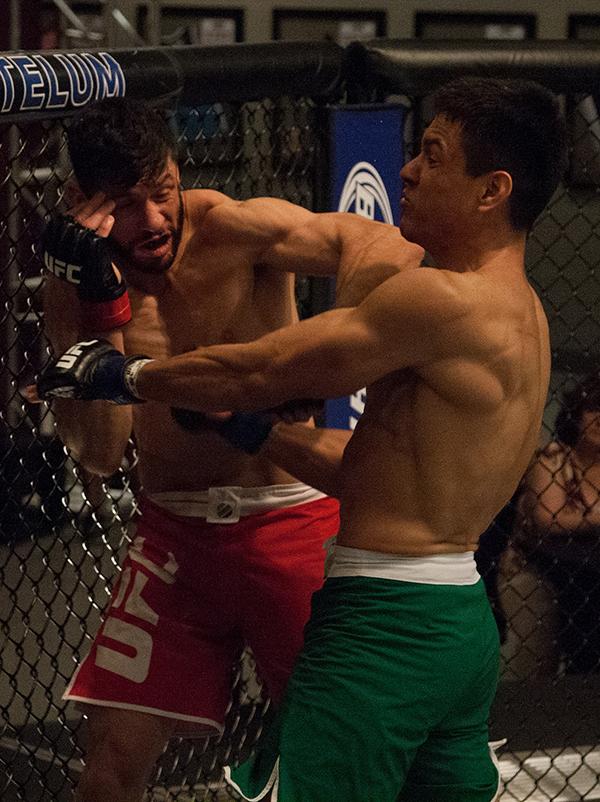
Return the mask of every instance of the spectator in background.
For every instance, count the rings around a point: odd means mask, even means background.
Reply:
[[[508,631],[508,624],[506,612],[503,606],[499,584],[501,562],[508,545],[515,517],[516,505],[516,494],[500,512],[481,537],[475,556],[478,570],[483,580],[497,626],[502,645],[506,642]]]
[[[555,438],[539,453],[526,474],[519,502],[519,545],[538,574],[550,582],[556,594],[559,607],[560,625],[558,641],[566,673],[600,671],[600,376],[596,373],[589,376],[565,395],[555,423]]]

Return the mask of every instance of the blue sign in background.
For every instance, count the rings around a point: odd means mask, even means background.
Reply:
[[[404,163],[404,107],[396,105],[377,106],[349,106],[331,107],[329,111],[329,162],[330,170],[329,191],[329,210],[353,212],[369,218],[397,225],[399,221],[401,189],[400,171]],[[361,390],[353,395],[328,401],[326,405],[325,418],[326,426],[333,428],[354,428],[364,408],[365,391]]]

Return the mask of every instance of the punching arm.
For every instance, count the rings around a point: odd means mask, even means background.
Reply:
[[[357,304],[372,289],[385,279],[405,268],[418,266],[423,258],[423,249],[405,240],[395,226],[373,221],[351,213],[314,213],[286,201],[270,198],[257,198],[241,202],[234,201],[216,205],[206,216],[204,224],[205,236],[217,246],[224,242],[253,250],[256,264],[276,269],[312,275],[336,275],[346,288],[351,284],[354,288],[351,300],[348,291],[345,305]]]
[[[486,345],[474,336],[469,306],[473,304],[457,291],[454,280],[440,276],[439,271],[423,269],[398,274],[373,291],[359,307],[332,310],[271,333],[251,343],[211,346],[165,360],[153,360],[142,364],[127,388],[134,397],[203,412],[265,410],[297,398],[325,398],[345,395],[403,368],[419,369],[438,360],[474,356],[487,358]],[[93,380],[81,398],[105,398],[104,392]],[[115,371],[123,372],[115,359]],[[483,326],[478,324],[478,333],[483,334]]]
[[[340,491],[339,474],[344,451],[352,434],[350,430],[315,428],[294,424],[278,423],[273,428],[261,452],[278,465],[301,481],[331,496],[337,497]]]

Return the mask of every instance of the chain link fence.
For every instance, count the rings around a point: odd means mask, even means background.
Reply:
[[[0,749],[0,795],[3,800],[68,800],[81,767],[78,739],[79,715],[61,702],[62,692],[98,628],[136,512],[135,450],[132,444],[126,465],[107,482],[88,474],[72,460],[56,435],[49,408],[25,404],[21,391],[50,360],[50,348],[44,334],[41,294],[43,278],[34,250],[46,214],[64,205],[65,188],[71,174],[66,147],[67,119],[5,126],[2,131],[2,226],[0,232],[2,259],[2,449],[0,459],[0,583],[2,642],[0,693],[3,721]],[[179,107],[169,116],[179,138],[183,187],[210,187],[240,198],[270,194],[312,208],[316,147],[315,104],[310,98],[278,98],[249,103]],[[151,800],[227,799],[219,794],[222,764],[253,740],[268,701],[261,696],[260,685],[252,671],[251,655],[236,667],[228,726],[223,739],[171,744],[157,768]],[[309,282],[298,282],[298,298],[305,314],[310,300]]]
[[[45,215],[62,206],[70,173],[65,138],[69,117],[16,118],[0,125],[0,392],[3,400],[0,421],[0,711],[0,798],[5,802],[67,802],[82,768],[81,714],[60,697],[100,624],[136,514],[135,449],[132,444],[122,469],[107,481],[85,473],[69,455],[55,433],[52,417],[46,406],[28,406],[20,391],[51,358],[44,330],[41,297],[43,278],[35,250]],[[584,523],[559,532],[529,525],[536,502],[525,483],[484,536],[478,558],[502,636],[502,676],[491,724],[493,739],[509,739],[500,755],[504,787],[502,799],[536,802],[600,799],[598,731],[600,687],[600,563],[599,528]],[[600,368],[600,274],[597,270],[600,223],[600,120],[593,94],[564,95],[571,131],[572,150],[570,172],[531,234],[528,249],[528,272],[549,316],[555,367],[539,450],[556,439],[555,420],[566,393]],[[249,101],[228,100],[170,107],[170,119],[178,134],[183,186],[215,188],[239,199],[263,194],[281,197],[310,208],[321,208],[324,182],[320,107],[325,99],[279,93]],[[250,750],[270,706],[253,671],[251,655],[245,655],[235,669],[226,730],[220,740],[172,741],[159,761],[146,799],[154,802],[233,799],[221,786],[222,764]],[[546,479],[564,489],[567,506],[593,508],[595,491],[593,472],[564,479],[569,448]],[[407,117],[407,153],[413,152],[426,106],[425,91],[402,96],[411,113]],[[315,284],[298,281],[298,302],[303,316],[318,310],[321,297]],[[326,99],[340,101],[341,83]]]

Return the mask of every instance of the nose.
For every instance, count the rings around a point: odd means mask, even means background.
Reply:
[[[154,201],[149,199],[145,202],[143,211],[144,219],[144,226],[149,229],[153,230],[162,228],[164,224],[164,216],[160,206]]]
[[[415,185],[418,181],[418,155],[404,165],[400,172],[400,176],[404,183],[408,185]]]

